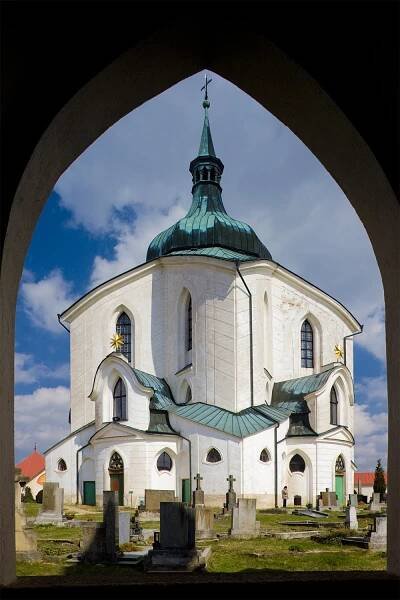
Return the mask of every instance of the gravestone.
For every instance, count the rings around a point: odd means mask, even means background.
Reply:
[[[325,509],[336,509],[338,508],[337,503],[336,493],[334,492],[330,492],[328,487],[327,489],[326,487],[326,491],[321,493],[322,508]]]
[[[95,563],[104,561],[106,559],[105,540],[105,528],[103,523],[89,522],[85,522],[82,526],[82,539],[80,545],[81,548],[80,559],[86,562]]]
[[[160,532],[155,532],[153,547],[149,552],[144,566],[146,571],[163,571],[167,570],[190,571],[205,565],[204,552],[198,551],[195,545],[195,509],[182,502],[162,502],[160,506]]]
[[[356,510],[355,506],[348,506],[347,508],[346,506],[345,523],[345,527],[352,529],[358,529],[358,523]]]
[[[385,514],[381,516],[375,516],[373,529],[370,530],[367,536],[369,549],[380,550],[386,550],[387,538],[387,518]]]
[[[194,507],[198,505],[204,505],[204,492],[201,488],[200,482],[203,478],[201,477],[199,473],[197,473],[197,474],[194,478],[196,481],[196,490],[194,490],[192,496],[193,496],[192,505]]]
[[[301,496],[299,495],[295,495],[294,498],[294,506],[301,506]]]
[[[118,545],[124,544],[130,542],[130,532],[131,524],[130,522],[131,516],[129,512],[119,512],[118,521]]]
[[[103,522],[105,529],[105,552],[107,561],[114,562],[117,560],[117,554],[116,547],[119,542],[119,515],[118,492],[114,491],[103,491]]]
[[[380,512],[385,505],[385,504],[381,502],[381,498],[380,493],[378,493],[374,492],[372,496],[370,507],[370,510],[374,512]]]
[[[45,482],[43,485],[43,501],[41,510],[36,520],[37,524],[49,523],[58,524],[62,523],[63,509],[63,504],[64,492],[63,488],[59,488],[59,483],[49,482]]]
[[[226,501],[224,505],[223,511],[224,513],[232,510],[236,504],[236,493],[233,488],[233,482],[237,480],[230,474],[227,480],[229,483],[229,488],[227,493],[226,494]]]
[[[207,508],[203,505],[195,505],[195,535],[196,539],[203,539],[210,538],[214,537],[215,533],[213,528],[214,526],[214,514],[212,509]]]
[[[163,490],[145,489],[145,510],[151,512],[160,512],[160,502],[171,502],[175,501],[175,492],[172,490]]]
[[[349,506],[357,507],[358,505],[358,499],[357,494],[349,494]]]
[[[231,536],[240,537],[254,536],[259,534],[260,523],[256,519],[256,500],[254,499],[239,498],[237,506],[234,506],[232,512],[232,517],[231,528],[229,532]]]
[[[41,560],[41,555],[37,548],[37,537],[35,532],[32,527],[27,526],[25,517],[21,503],[21,490],[20,481],[26,481],[28,478],[21,476],[21,469],[15,467],[15,532],[16,554],[17,560],[31,560],[36,561]]]

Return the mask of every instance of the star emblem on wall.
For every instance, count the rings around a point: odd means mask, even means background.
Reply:
[[[114,351],[118,351],[124,344],[124,337],[120,334],[119,333],[115,333],[112,337],[110,341],[110,344],[114,350]]]
[[[339,344],[336,344],[334,348],[334,350],[337,360],[343,359],[344,355],[343,349],[341,348]]]

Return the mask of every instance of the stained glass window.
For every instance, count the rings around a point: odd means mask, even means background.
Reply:
[[[344,460],[342,455],[339,455],[336,461],[335,467],[335,471],[338,473],[346,471],[345,470],[345,465]]]
[[[119,378],[114,388],[113,397],[114,401],[113,420],[127,420],[126,399],[126,390],[125,385],[121,378]]]
[[[123,311],[118,318],[116,325],[116,332],[123,336],[124,342],[120,349],[117,350],[117,352],[122,353],[131,363],[131,321],[127,314]]]
[[[290,471],[293,472],[304,472],[305,470],[305,462],[303,458],[299,454],[295,454],[290,461],[289,466]]]
[[[215,448],[211,448],[208,452],[207,454],[206,461],[210,463],[216,463],[221,461],[222,459],[220,452]]]
[[[124,467],[123,461],[120,455],[116,452],[114,452],[111,457],[110,459],[109,466],[109,470],[112,471],[123,471]]]
[[[311,326],[308,320],[305,320],[301,328],[301,366],[307,368],[311,368],[314,366],[313,361],[313,331]]]
[[[173,465],[172,460],[168,453],[164,451],[165,452],[162,452],[158,458],[157,463],[157,469],[160,471],[171,471]]]
[[[330,423],[334,425],[338,425],[338,401],[336,392],[335,387],[331,387],[330,398]]]
[[[264,462],[265,463],[270,462],[271,458],[269,453],[267,449],[264,448],[261,452],[260,455],[260,461]]]

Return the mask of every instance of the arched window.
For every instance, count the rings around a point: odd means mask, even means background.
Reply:
[[[299,454],[295,454],[290,461],[289,466],[290,471],[293,472],[304,472],[305,470],[305,462],[303,458]]]
[[[197,183],[200,179],[200,171],[198,170],[196,170],[195,175],[195,180]]]
[[[210,463],[216,463],[221,461],[222,459],[220,452],[215,448],[211,448],[208,452],[207,454],[206,461]]]
[[[269,453],[267,449],[265,448],[261,451],[260,456],[260,461],[267,463],[271,461],[271,458]]]
[[[124,470],[124,466],[123,461],[120,455],[116,452],[114,452],[111,457],[110,459],[109,466],[109,471],[117,472],[121,472]]]
[[[314,364],[313,357],[313,331],[311,326],[308,320],[305,320],[302,325],[301,330],[301,367],[309,368],[313,368]]]
[[[126,390],[125,385],[121,378],[119,378],[114,388],[113,399],[114,399],[113,416],[113,420],[117,421],[122,420],[127,420],[126,399]]]
[[[203,170],[202,168],[201,175],[201,179],[204,180],[208,180],[208,170],[204,168]]]
[[[345,470],[345,463],[342,455],[339,455],[336,461],[335,466],[335,473],[343,473]]]
[[[185,403],[189,403],[192,399],[192,393],[191,388],[192,387],[188,386],[186,393]]]
[[[211,168],[210,173],[210,179],[211,181],[215,181],[215,179],[216,173],[214,168]]]
[[[338,425],[338,402],[337,395],[334,385],[331,389],[330,394],[330,423],[334,425]]]
[[[192,300],[190,294],[187,301],[186,310],[186,350],[188,351],[192,350]]]
[[[65,471],[67,470],[67,466],[65,460],[61,458],[58,462],[58,467],[57,465],[58,471]]]
[[[116,332],[123,337],[124,342],[121,348],[116,351],[122,353],[131,363],[131,321],[127,314],[123,311],[118,318],[116,325]]]
[[[160,455],[157,460],[157,469],[160,471],[171,471],[172,469],[173,463],[171,458],[168,453],[164,451]]]

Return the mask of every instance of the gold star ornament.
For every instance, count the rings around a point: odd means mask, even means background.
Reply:
[[[334,348],[334,350],[337,360],[343,359],[344,355],[343,349],[339,346],[341,345],[336,344]]]
[[[124,344],[124,340],[123,336],[117,333],[115,333],[111,339],[110,342],[110,344],[114,350],[114,351],[118,351]]]

